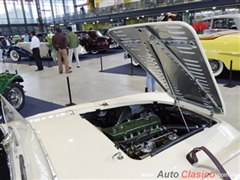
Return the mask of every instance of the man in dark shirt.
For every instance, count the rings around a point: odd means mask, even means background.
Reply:
[[[9,41],[9,36],[7,35],[5,35],[4,38],[1,43],[2,45],[3,52],[1,53],[5,54],[3,53],[8,52],[9,47],[13,45],[13,43],[12,43],[10,39]]]
[[[63,57],[66,73],[70,73],[72,72],[69,67],[68,64],[67,46],[67,44],[66,37],[61,33],[61,29],[60,28],[56,28],[56,32],[55,34],[52,38],[52,42],[53,46],[56,51],[57,60],[59,69],[59,73],[62,74],[63,70],[62,63],[62,59]]]
[[[10,41],[12,40],[9,40],[9,36],[7,35],[5,35],[4,38],[4,40],[2,40],[2,45],[4,49],[4,50],[8,50],[9,47],[13,45],[14,44]]]

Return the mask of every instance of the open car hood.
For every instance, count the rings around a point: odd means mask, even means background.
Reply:
[[[153,23],[149,23],[132,25],[121,27],[117,27],[109,30],[109,35],[115,39],[134,59],[138,61],[141,66],[151,74],[164,90],[174,98],[176,102],[181,100],[201,107],[209,110],[214,113],[223,114],[225,111],[223,100],[215,79],[204,51],[195,30],[189,25],[183,22],[155,22]]]

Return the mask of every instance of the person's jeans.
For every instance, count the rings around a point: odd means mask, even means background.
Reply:
[[[147,91],[150,92],[154,92],[156,89],[156,83],[154,78],[147,72],[146,75],[146,81]]]
[[[78,47],[76,48],[69,48],[68,51],[68,57],[69,67],[72,67],[72,57],[74,51],[75,59],[78,67],[79,65],[80,67],[79,56]]]
[[[3,51],[4,50],[0,49],[0,61],[2,59],[2,55]]]

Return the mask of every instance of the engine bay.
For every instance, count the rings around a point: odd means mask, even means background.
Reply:
[[[120,149],[126,153],[131,158],[140,160],[149,156],[153,156],[173,145],[201,131],[205,128],[216,124],[216,122],[210,122],[210,119],[185,109],[181,109],[181,113],[176,106],[164,105],[153,103],[155,104],[134,105],[103,110],[98,109],[94,112],[83,114],[80,115],[98,128],[114,143],[117,149]]]

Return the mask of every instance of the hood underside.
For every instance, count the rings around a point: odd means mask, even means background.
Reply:
[[[114,28],[109,30],[109,34],[136,60],[137,60],[142,67],[151,74],[164,90],[178,101],[182,100],[207,109],[219,114],[225,112],[223,101],[215,79],[213,75],[207,58],[197,35],[193,28],[185,22],[159,22],[157,23],[153,23],[139,24]]]

